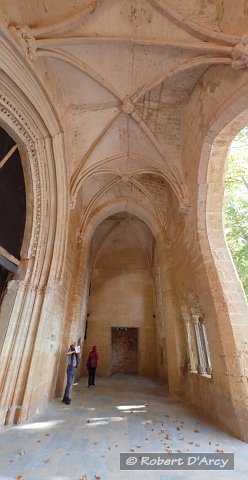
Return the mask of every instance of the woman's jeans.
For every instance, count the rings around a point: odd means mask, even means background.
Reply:
[[[76,367],[72,367],[72,369],[69,365],[67,368],[67,382],[64,395],[64,399],[68,399],[70,394],[70,390],[73,380],[76,371]]]

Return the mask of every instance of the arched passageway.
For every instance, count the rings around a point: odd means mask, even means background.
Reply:
[[[92,238],[90,258],[92,269],[90,280],[87,325],[84,346],[84,351],[90,351],[92,345],[97,345],[101,360],[99,364],[98,374],[107,375],[114,373],[135,373],[140,375],[157,376],[157,361],[156,306],[154,276],[154,258],[155,240],[151,232],[143,222],[133,215],[124,212],[109,217],[98,226]]]
[[[223,175],[226,155],[231,139],[247,122],[248,97],[247,48],[247,20],[241,1],[233,9],[233,1],[112,0],[45,1],[34,7],[26,1],[3,1],[3,18],[0,22],[0,125],[18,145],[25,180],[27,215],[18,269],[5,291],[0,312],[0,326],[6,325],[0,356],[0,425],[22,422],[50,399],[63,395],[68,346],[73,338],[80,344],[84,354],[77,372],[78,377],[85,372],[84,357],[90,342],[100,344],[102,362],[98,371],[104,375],[123,369],[130,372],[131,364],[136,363],[139,375],[155,375],[168,385],[169,393],[194,405],[202,413],[223,424],[235,435],[248,441],[247,348],[248,332],[246,303],[227,251],[222,227]],[[125,353],[123,342],[128,343],[130,364],[124,365]],[[153,362],[147,363],[148,353]]]

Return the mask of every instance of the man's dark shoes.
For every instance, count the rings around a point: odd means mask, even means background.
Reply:
[[[63,402],[68,405],[71,403],[71,399],[67,397],[64,397],[62,401]]]

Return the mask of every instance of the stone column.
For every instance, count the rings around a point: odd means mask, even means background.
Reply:
[[[179,312],[176,306],[176,295],[172,280],[171,263],[171,255],[170,246],[163,233],[160,233],[157,238],[158,257],[159,263],[158,267],[161,289],[162,305],[165,322],[165,330],[166,346],[168,366],[168,375],[169,393],[180,396],[183,388],[182,372],[180,366],[182,362],[181,357],[180,332],[179,323]]]
[[[182,307],[181,309],[184,326],[186,341],[187,350],[189,362],[188,365],[188,369],[190,373],[197,373],[197,368],[195,360],[195,355],[193,339],[191,333],[191,319],[186,307]]]
[[[202,331],[204,342],[205,351],[206,355],[207,365],[206,369],[208,374],[211,375],[212,373],[212,368],[210,354],[208,341],[207,337],[206,326],[205,321],[202,321],[201,324]]]
[[[205,354],[203,348],[202,342],[200,334],[199,323],[199,317],[201,317],[197,314],[192,314],[194,326],[196,339],[197,345],[198,358],[199,362],[198,369],[199,369],[199,373],[203,375],[207,373],[206,371]]]

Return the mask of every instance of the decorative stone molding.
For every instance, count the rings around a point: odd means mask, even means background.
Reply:
[[[33,183],[35,200],[34,219],[33,232],[29,250],[32,257],[35,257],[37,250],[40,235],[41,213],[41,184],[37,150],[35,143],[37,137],[35,133],[24,119],[22,115],[6,96],[0,93],[0,117],[6,117],[5,121],[11,125],[13,129],[23,141],[26,147],[30,164],[31,171],[33,172]]]
[[[248,67],[248,35],[245,35],[241,37],[241,42],[234,47],[232,53],[232,67],[235,69],[243,69]]]
[[[35,38],[32,32],[32,29],[27,26],[22,25],[18,25],[16,26],[10,26],[9,28],[10,32],[12,32],[18,43],[24,52],[26,57],[30,59],[30,60],[34,60],[36,57],[37,47],[37,43]]]

